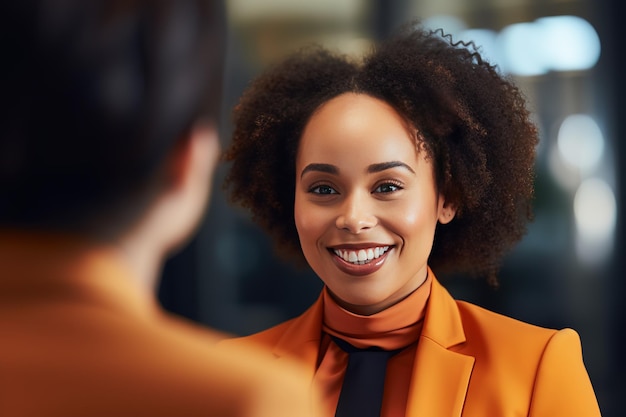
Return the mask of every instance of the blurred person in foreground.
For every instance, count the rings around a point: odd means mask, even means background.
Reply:
[[[217,131],[226,24],[223,5],[213,0],[139,1],[45,1],[4,1],[0,7],[1,76],[0,167],[0,416],[314,416],[309,390],[296,365],[287,361],[282,369],[259,358],[265,356],[254,349],[219,349],[214,343],[223,336],[166,314],[156,302],[155,289],[163,261],[190,238],[205,210],[219,150]]]

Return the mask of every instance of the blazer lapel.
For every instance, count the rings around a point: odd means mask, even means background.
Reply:
[[[459,312],[454,300],[435,278],[433,279],[431,292],[424,319],[424,325],[417,349],[407,406],[407,416],[432,417],[457,417],[461,416],[469,382],[475,359],[471,356],[461,354],[448,349],[466,341]]]

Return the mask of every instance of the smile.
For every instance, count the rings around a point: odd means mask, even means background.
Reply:
[[[332,250],[337,256],[341,258],[345,261],[355,265],[362,265],[367,264],[378,258],[382,256],[389,250],[389,246],[383,246],[379,247],[365,248],[357,250],[348,250],[334,249]]]

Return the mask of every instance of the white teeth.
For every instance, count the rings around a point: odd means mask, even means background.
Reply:
[[[378,247],[363,249],[356,251],[350,251],[344,250],[334,249],[334,253],[346,261],[355,264],[360,265],[368,263],[372,261],[373,259],[378,258],[384,254],[389,248],[389,246],[382,247]]]

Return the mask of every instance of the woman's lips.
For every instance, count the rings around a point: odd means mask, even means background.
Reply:
[[[368,275],[377,271],[383,266],[388,254],[394,248],[391,246],[376,246],[376,247],[357,249],[331,249],[330,252],[334,255],[333,259],[338,268],[345,273],[350,275],[361,276]]]

